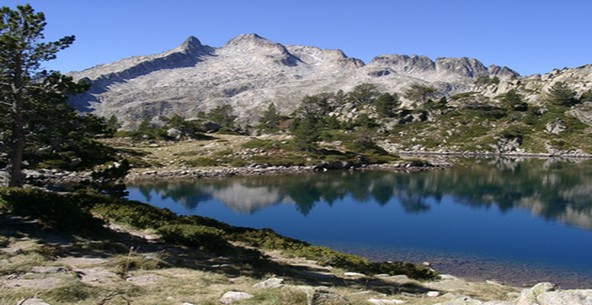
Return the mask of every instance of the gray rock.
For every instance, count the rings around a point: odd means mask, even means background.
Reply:
[[[271,278],[264,281],[257,283],[253,286],[254,288],[263,289],[272,289],[281,287],[284,280],[285,279],[277,278]]]
[[[35,273],[61,273],[68,272],[68,270],[66,267],[58,266],[35,266],[33,267],[32,267],[31,271]]]
[[[171,138],[175,138],[176,139],[180,137],[182,133],[181,131],[175,128],[169,128],[167,131],[167,136]]]
[[[316,289],[313,294],[311,299],[308,305],[347,305],[351,304],[348,299],[343,296],[339,294],[334,293],[324,289]]]
[[[565,131],[567,127],[565,125],[563,121],[559,119],[557,119],[555,120],[550,122],[546,124],[546,128],[545,126],[547,132],[553,134],[559,134]]]
[[[249,299],[253,297],[253,295],[245,292],[235,291],[227,291],[222,297],[219,301],[222,304],[230,304],[236,301],[242,300]]]
[[[554,291],[545,292],[541,294],[536,298],[539,305],[560,305],[564,304],[575,305],[592,305],[592,290],[576,290]]]
[[[483,302],[479,300],[477,300],[467,296],[462,296],[458,298],[444,303],[439,303],[442,305],[483,305]]]
[[[524,289],[521,293],[520,297],[516,300],[516,305],[537,305],[537,297],[542,294],[546,292],[553,291],[555,287],[552,283],[546,282],[542,282],[544,283],[539,283],[532,287],[528,289]]]
[[[17,302],[17,305],[51,305],[43,300],[38,298],[27,298],[29,299],[24,299]]]
[[[0,171],[0,187],[3,187],[8,186],[9,182],[9,175],[7,171]]]
[[[345,271],[344,276],[351,277],[365,277],[366,275],[361,273],[355,272],[346,272]]]

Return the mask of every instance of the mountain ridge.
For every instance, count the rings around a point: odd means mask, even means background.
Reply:
[[[288,114],[295,109],[304,96],[326,92],[347,91],[362,83],[372,83],[382,91],[400,94],[411,85],[417,83],[435,87],[445,95],[449,95],[475,90],[475,80],[481,77],[496,77],[501,80],[500,88],[509,87],[508,83],[518,78],[533,82],[542,77],[536,76],[523,77],[508,67],[493,65],[486,66],[477,59],[464,57],[458,58],[439,57],[435,59],[419,55],[384,54],[375,57],[367,63],[357,58],[349,57],[340,49],[323,49],[313,46],[285,45],[271,41],[256,34],[243,34],[235,37],[221,47],[212,47],[204,44],[196,37],[190,36],[177,47],[161,53],[144,56],[136,56],[70,73],[76,79],[87,79],[93,84],[87,93],[72,97],[69,102],[80,111],[92,112],[105,117],[114,115],[126,126],[133,126],[147,116],[154,118],[176,114],[188,118],[195,117],[199,111],[206,111],[220,105],[231,105],[242,124],[256,123],[259,114],[273,102],[283,114]],[[497,89],[487,94],[500,94]]]

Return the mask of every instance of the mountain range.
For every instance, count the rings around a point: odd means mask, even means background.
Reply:
[[[76,79],[90,80],[92,85],[89,92],[72,97],[69,102],[80,111],[90,112],[106,117],[114,115],[128,127],[136,124],[147,116],[154,118],[176,114],[188,118],[194,117],[201,111],[206,111],[220,105],[231,104],[240,122],[249,123],[257,121],[261,112],[273,101],[282,114],[289,114],[297,107],[304,96],[326,92],[347,91],[362,83],[372,83],[383,92],[402,93],[409,86],[416,83],[434,86],[447,95],[476,90],[475,80],[484,76],[501,79],[501,86],[521,78],[518,73],[507,67],[492,65],[487,67],[477,59],[467,58],[438,58],[433,60],[425,56],[391,55],[376,56],[368,63],[347,56],[340,50],[330,50],[309,46],[284,45],[270,41],[255,34],[243,34],[232,39],[221,47],[212,47],[203,44],[192,35],[177,47],[159,54],[127,58],[113,63],[102,64],[82,71],[68,73]],[[497,90],[484,94],[498,94]]]
[[[281,114],[287,115],[297,108],[304,96],[327,92],[348,91],[363,83],[373,84],[382,92],[399,93],[405,105],[413,108],[412,101],[406,101],[402,93],[413,84],[427,85],[438,89],[441,94],[449,97],[460,93],[477,92],[479,96],[490,100],[512,89],[521,93],[529,104],[541,104],[550,86],[559,81],[567,82],[579,93],[592,89],[592,64],[576,68],[556,69],[543,75],[522,76],[508,67],[492,65],[488,66],[473,58],[437,58],[433,60],[425,56],[388,54],[377,56],[367,63],[359,59],[348,57],[342,50],[329,50],[310,46],[284,45],[266,39],[255,34],[242,34],[230,40],[223,47],[213,47],[202,44],[196,37],[191,36],[177,47],[159,54],[126,58],[116,62],[98,65],[82,71],[68,73],[75,79],[86,79],[92,83],[89,91],[71,98],[68,102],[81,112],[90,112],[103,117],[115,116],[127,128],[132,128],[146,117],[156,120],[162,116],[179,115],[186,118],[190,118],[221,105],[231,105],[240,125],[255,123],[272,102],[276,105]],[[494,83],[481,83],[476,81],[483,77],[498,80]]]

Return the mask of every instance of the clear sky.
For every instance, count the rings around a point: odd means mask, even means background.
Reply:
[[[487,65],[493,64],[510,67],[523,75],[550,72],[553,68],[575,67],[592,63],[592,0],[301,0],[293,1],[271,0],[80,0],[33,0],[27,1],[1,0],[0,5],[14,8],[19,4],[30,3],[36,11],[44,12],[48,23],[45,31],[47,40],[55,40],[66,35],[75,35],[77,40],[70,48],[61,52],[56,60],[46,63],[46,68],[65,72],[82,69],[132,56],[158,53],[175,47],[192,34],[204,44],[219,48],[236,35],[247,33],[256,33],[270,40],[284,44],[308,45],[329,49],[341,49],[349,56],[368,62],[375,56],[387,54],[425,55],[433,59],[440,57],[475,57]]]

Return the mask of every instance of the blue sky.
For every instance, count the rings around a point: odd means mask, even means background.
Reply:
[[[440,57],[475,57],[487,65],[493,64],[510,67],[523,75],[550,72],[553,68],[574,67],[592,63],[592,1],[588,0],[408,0],[404,1],[390,0],[306,0],[292,1],[270,0],[166,0],[97,0],[33,0],[29,1],[1,0],[0,5],[14,8],[17,4],[30,3],[36,11],[44,12],[48,23],[45,31],[47,40],[54,40],[66,35],[75,35],[77,40],[70,48],[61,52],[56,60],[46,63],[46,68],[65,72],[82,69],[132,56],[158,53],[175,47],[192,34],[203,43],[217,48],[239,34],[254,33],[278,43],[316,46],[329,49],[342,49],[348,56],[359,58],[366,62],[381,54],[425,55],[433,59]]]

